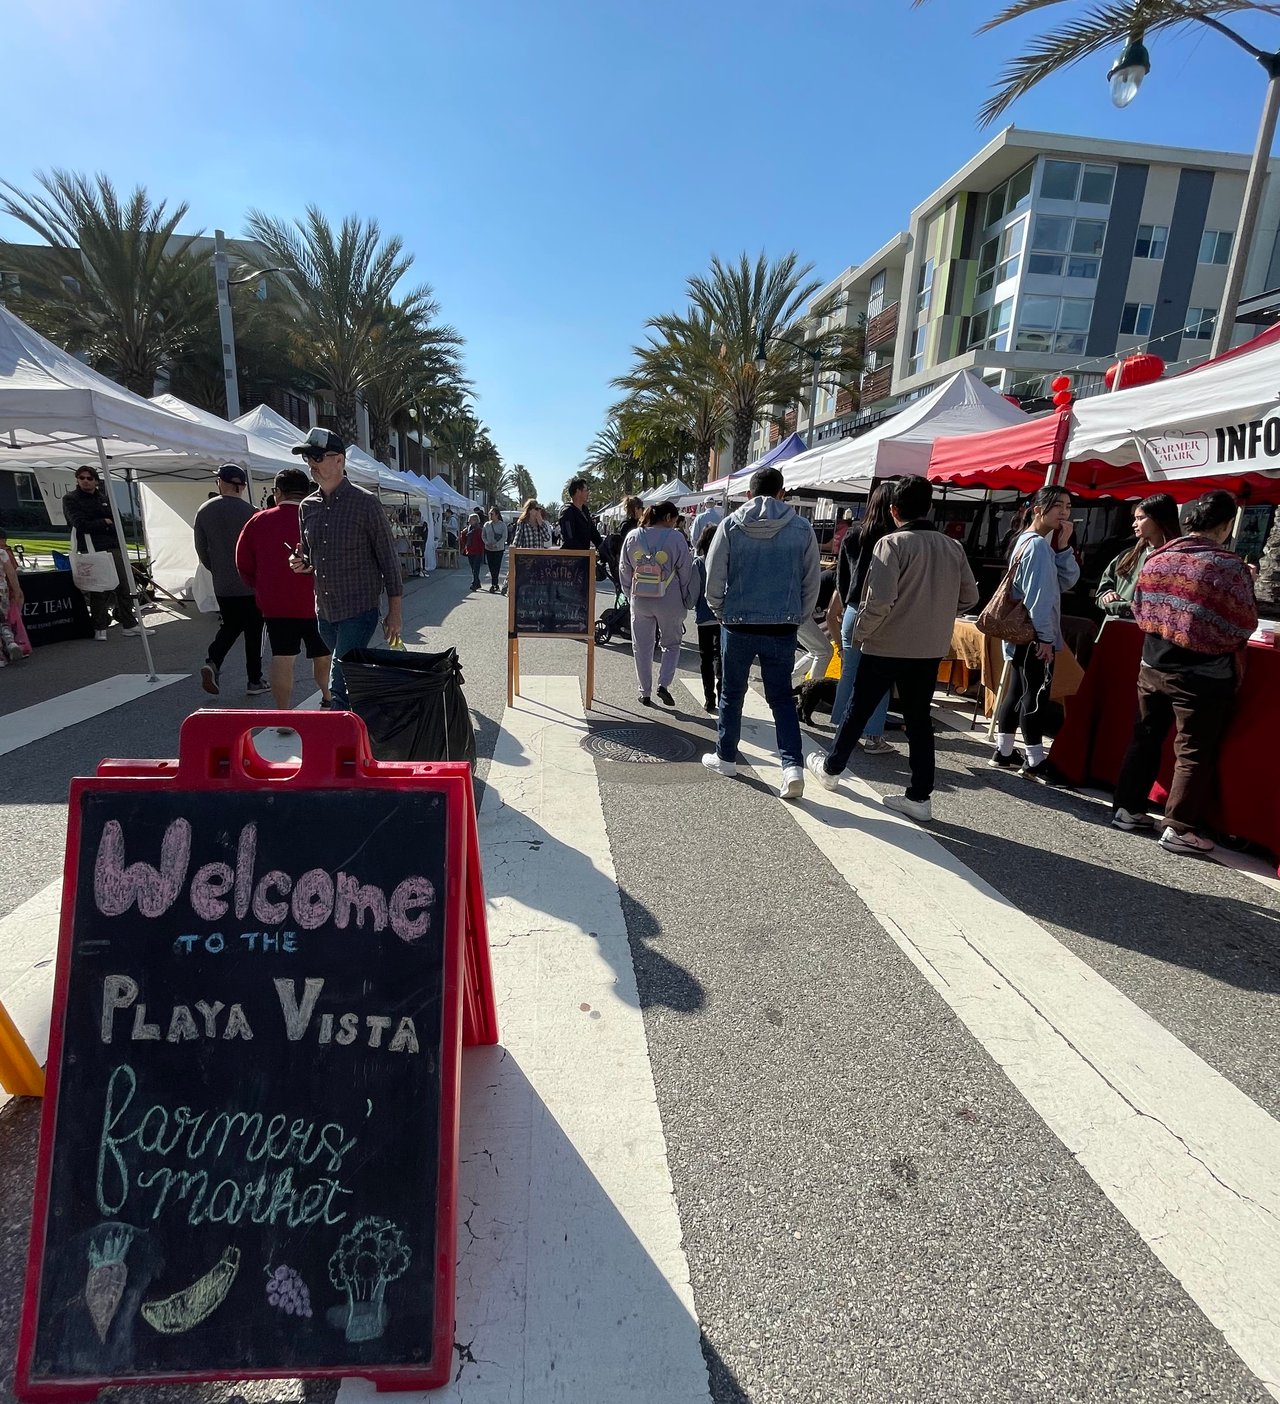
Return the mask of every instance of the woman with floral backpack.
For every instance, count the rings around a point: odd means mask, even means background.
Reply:
[[[639,527],[626,537],[619,566],[621,587],[631,602],[633,653],[640,704],[650,707],[655,642],[660,638],[662,649],[657,691],[660,702],[669,707],[676,706],[670,688],[675,677],[686,614],[696,598],[696,583],[689,542],[675,526],[679,513],[674,501],[663,501],[646,508]]]

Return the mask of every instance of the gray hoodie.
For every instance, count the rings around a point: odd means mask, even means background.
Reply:
[[[818,546],[811,525],[789,505],[776,498],[756,497],[727,517],[718,529],[707,556],[706,601],[725,625],[798,625],[809,618],[818,598],[821,571]]]

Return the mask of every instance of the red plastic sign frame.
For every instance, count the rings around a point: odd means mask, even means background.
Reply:
[[[89,1401],[105,1388],[130,1384],[164,1385],[280,1378],[367,1378],[380,1390],[431,1389],[448,1382],[453,1365],[458,1151],[461,1053],[463,1045],[494,1044],[498,1038],[471,767],[464,763],[386,763],[373,760],[363,722],[348,712],[201,711],[189,716],[181,728],[178,760],[106,760],[95,777],[72,780],[52,1021],[27,1272],[17,1354],[16,1393],[23,1400]],[[421,1366],[364,1366],[352,1363],[304,1368],[200,1371],[190,1373],[32,1379],[51,1185],[80,852],[80,797],[88,792],[276,792],[283,790],[435,791],[446,796],[446,866],[443,1030],[434,1272],[435,1314],[430,1358]],[[266,762],[252,745],[253,730],[285,726],[295,729],[303,740],[301,764]]]

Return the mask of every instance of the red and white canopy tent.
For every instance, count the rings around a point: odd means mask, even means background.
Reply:
[[[1140,497],[1157,490],[1168,491],[1181,503],[1217,487],[1257,504],[1280,502],[1280,335],[1279,327],[1268,329],[1248,343],[1180,375],[1089,399],[1036,420],[988,433],[935,439],[927,470],[931,480],[958,486],[1033,491],[1047,481],[1059,481],[1081,498]]]

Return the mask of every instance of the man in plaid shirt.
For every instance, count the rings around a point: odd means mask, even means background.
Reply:
[[[380,599],[384,589],[389,603],[382,633],[392,646],[399,641],[402,627],[402,584],[398,556],[386,517],[377,496],[351,483],[345,473],[345,443],[336,433],[314,427],[304,443],[291,450],[307,460],[318,489],[300,504],[301,544],[289,561],[296,573],[314,573],[317,622],[322,639],[332,652],[331,687],[336,708],[349,709],[349,699],[340,662],[343,653],[367,647],[378,623]]]

